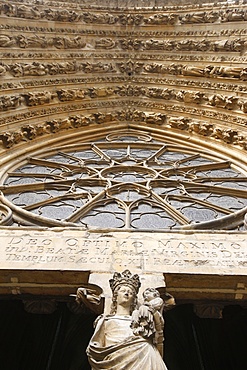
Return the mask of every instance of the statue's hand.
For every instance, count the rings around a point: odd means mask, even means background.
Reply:
[[[100,304],[101,299],[101,295],[94,294],[97,292],[95,291],[90,289],[86,289],[86,288],[81,287],[77,289],[76,300],[79,303],[85,303],[85,300],[93,304]]]
[[[92,311],[98,314],[102,313],[104,309],[104,299],[101,294],[97,294],[96,290],[81,287],[77,289],[76,297],[76,301],[78,304],[83,305],[90,309]]]
[[[141,305],[139,309],[139,313],[138,315],[139,319],[141,318],[145,318],[147,322],[149,322],[153,320],[153,315],[150,309],[151,308],[145,305]]]
[[[87,296],[87,292],[86,288],[79,288],[77,289],[76,298],[76,302],[80,304],[83,303]]]

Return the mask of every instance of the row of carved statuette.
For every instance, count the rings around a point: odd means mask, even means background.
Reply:
[[[88,73],[115,73],[119,71],[130,75],[143,72],[146,73],[151,73],[199,77],[216,78],[227,78],[247,80],[247,67],[237,66],[220,66],[216,65],[198,66],[174,63],[168,64],[155,63],[145,64],[141,62],[135,62],[130,60],[126,62],[107,63],[101,62],[90,63],[92,62],[84,62],[80,63],[75,61],[43,63],[36,61],[29,63],[16,63],[8,65],[4,63],[0,63],[0,75],[4,76],[7,72],[14,77],[35,76],[55,75],[64,74],[69,74],[81,72]]]
[[[33,125],[26,125],[22,126],[19,130],[10,132],[4,132],[0,137],[5,147],[9,148],[16,144],[20,143],[23,140],[32,140],[39,136],[49,133],[54,133],[74,128],[77,128],[90,125],[91,124],[99,124],[113,122],[117,120],[119,121],[130,120],[141,120],[147,123],[163,124],[166,120],[166,115],[159,113],[153,113],[138,112],[138,116],[134,111],[129,111],[123,110],[112,113],[96,113],[84,116],[80,115],[71,116],[67,118],[47,121],[43,124]]]
[[[175,10],[180,11],[189,10],[201,10],[202,6],[206,6],[207,9],[215,9],[215,7],[222,9],[231,9],[235,7],[228,1],[230,0],[225,0],[212,3],[203,3],[200,1],[196,4],[192,2],[192,3],[184,5],[178,4],[163,4],[163,0],[156,0],[154,5],[153,0],[150,0],[150,5],[143,5],[143,0],[130,0],[128,4],[117,0],[111,8],[115,11],[123,10],[125,13],[127,9],[128,10],[134,10],[138,9],[138,12],[146,12],[150,13],[150,9],[162,9],[163,11],[170,12]],[[78,10],[84,9],[102,11],[109,11],[109,0],[94,0],[93,7],[90,0],[47,0],[12,0],[11,2],[16,4],[25,3],[26,5],[37,6],[45,5],[51,7],[62,9],[70,7],[70,9]],[[242,6],[246,4],[246,0],[235,0],[235,4]],[[0,2],[5,3],[4,0]]]
[[[110,99],[97,99],[93,100],[69,102],[66,104],[57,104],[42,106],[41,109],[34,109],[23,112],[15,111],[15,114],[9,115],[2,115],[0,118],[0,125],[8,125],[14,122],[19,122],[24,121],[33,120],[39,117],[51,116],[52,115],[68,114],[68,112],[72,112],[91,109],[95,109],[99,110],[102,108],[111,108],[118,107],[121,103],[121,106],[127,106],[140,107],[145,110],[155,110],[174,113],[175,112],[180,115],[183,114],[188,114],[193,116],[204,117],[208,119],[213,119],[216,121],[226,122],[232,124],[240,125],[247,128],[247,119],[237,114],[230,114],[231,111],[224,112],[223,110],[209,109],[187,105],[188,104],[176,104],[173,102],[167,104],[165,101],[152,100],[148,99],[127,99],[121,100],[112,98]]]
[[[236,130],[219,127],[211,123],[193,120],[193,119],[182,116],[168,116],[165,114],[153,112],[146,112],[133,109],[128,109],[109,113],[96,113],[85,116],[79,115],[74,115],[67,118],[51,120],[42,124],[32,125],[24,125],[16,131],[8,131],[1,134],[0,137],[5,148],[9,148],[22,141],[31,140],[48,133],[54,133],[66,130],[78,128],[92,124],[100,124],[118,121],[129,121],[166,126],[175,129],[188,131],[190,133],[204,136],[214,138],[229,144],[237,145],[246,150],[247,150],[247,138],[237,131]]]
[[[15,17],[27,19],[45,19],[50,21],[69,22],[82,22],[86,24],[110,24],[131,25],[166,25],[187,24],[210,23],[239,22],[247,20],[247,10],[243,7],[218,10],[200,11],[192,12],[184,14],[174,13],[165,13],[157,12],[157,14],[145,17],[144,15],[131,13],[126,14],[108,13],[83,12],[58,8],[59,9],[45,8],[42,9],[36,6],[29,6],[22,4],[1,3],[1,12],[9,17]]]
[[[170,39],[152,39],[144,40],[133,38],[128,39],[124,38],[117,41],[111,38],[102,38],[95,41],[94,45],[91,43],[87,44],[83,38],[78,35],[73,37],[65,36],[48,37],[41,35],[26,36],[24,35],[13,36],[5,35],[0,35],[0,47],[41,48],[45,48],[54,47],[58,49],[81,49],[86,47],[90,49],[94,48],[111,49],[119,47],[123,50],[152,50],[175,51],[195,51],[236,52],[245,53],[247,48],[247,39],[238,38],[236,39],[224,39],[211,41],[205,38],[201,40],[186,39],[178,41]]]
[[[119,44],[123,50],[152,50],[175,51],[197,51],[202,52],[206,51],[210,52],[236,52],[245,53],[247,46],[247,40],[239,38],[231,40],[232,39],[224,39],[211,41],[207,39],[203,38],[202,40],[186,39],[178,41],[175,41],[171,39],[150,39],[144,41],[140,39],[125,39],[119,40]]]
[[[180,90],[166,88],[150,87],[146,87],[135,85],[122,85],[124,86],[110,87],[105,87],[81,89],[71,88],[73,89],[66,89],[66,88],[55,91],[45,91],[31,92],[14,95],[8,95],[0,96],[0,111],[5,111],[15,109],[21,106],[22,104],[28,106],[35,106],[58,102],[58,101],[65,102],[80,100],[87,98],[107,98],[110,96],[119,96],[123,97],[132,96],[138,97],[143,96],[150,98],[169,100],[173,100],[189,104],[209,105],[207,106],[231,110],[240,110],[245,113],[247,113],[247,100],[231,95],[226,96],[221,94],[206,94],[200,91]]]
[[[133,106],[148,109],[154,109],[160,111],[171,112],[171,114],[180,114],[178,115],[184,114],[192,116],[203,117],[211,120],[218,121],[225,123],[240,125],[246,128],[247,126],[247,120],[244,115],[242,116],[234,114],[234,115],[230,114],[231,110],[226,113],[222,110],[208,109],[204,107],[198,107],[192,106],[185,104],[177,104],[171,103],[167,104],[163,102],[151,100],[139,99],[140,100],[133,99]]]

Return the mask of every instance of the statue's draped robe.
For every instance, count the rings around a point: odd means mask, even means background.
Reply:
[[[134,336],[130,327],[131,321],[131,316],[116,316],[108,315],[99,319],[96,326],[95,332],[87,348],[87,352],[90,364],[93,370],[102,370],[104,369],[113,370],[167,370],[158,350],[151,342],[139,336]]]

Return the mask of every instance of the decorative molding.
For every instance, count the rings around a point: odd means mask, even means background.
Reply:
[[[82,49],[86,47],[90,48],[93,44],[95,49],[112,49],[119,48],[123,50],[162,50],[167,52],[175,50],[179,52],[190,51],[202,52],[206,51],[213,52],[236,52],[243,56],[247,51],[247,40],[239,38],[233,39],[210,40],[208,38],[193,39],[189,38],[178,41],[178,40],[164,38],[154,39],[155,38],[145,40],[131,37],[131,38],[114,39],[110,38],[103,38],[90,41],[89,45],[81,36],[77,35],[72,37],[68,36],[63,36],[47,37],[43,35],[38,35],[36,34],[31,36],[19,35],[16,36],[0,35],[0,48],[5,48],[18,47],[22,49],[35,48],[39,48],[44,49],[53,47],[60,50]]]
[[[0,204],[0,226],[7,226],[12,225],[13,221],[12,214],[12,210],[8,207],[6,205]]]
[[[154,62],[150,63],[145,63],[129,59],[128,61],[114,62],[104,62],[100,61],[96,62],[79,62],[74,60],[57,62],[57,61],[46,62],[42,63],[38,61],[28,62],[26,63],[18,62],[11,64],[6,64],[2,62],[0,66],[0,75],[5,76],[7,73],[14,78],[45,76],[51,76],[58,75],[65,74],[76,74],[82,72],[86,74],[95,73],[124,73],[129,75],[143,73],[148,74],[171,75],[189,77],[216,79],[224,80],[245,81],[247,80],[247,67],[240,66],[216,65],[195,65],[176,63],[167,64]]]
[[[187,104],[200,105],[224,109],[234,111],[241,113],[247,113],[247,100],[236,95],[229,95],[206,93],[199,90],[184,90],[155,87],[148,87],[130,84],[107,87],[95,87],[82,89],[74,88],[65,88],[53,91],[37,91],[14,95],[8,95],[0,96],[0,111],[6,111],[20,108],[21,105],[29,107],[33,107],[58,102],[64,102],[100,98],[104,99],[110,96],[133,97],[146,97],[152,99],[160,99],[170,101],[176,101]],[[135,70],[132,64],[128,64],[122,68],[126,68],[131,74]]]
[[[28,5],[8,3],[1,3],[1,13],[8,17],[29,19],[36,20],[45,19],[49,21],[53,21],[88,24],[127,25],[138,26],[161,25],[201,24],[223,23],[230,22],[241,22],[247,20],[247,10],[243,5],[242,8],[233,7],[217,9],[217,4],[214,10],[203,10],[187,13],[183,12],[189,8],[184,6],[176,9],[181,9],[183,13],[159,13],[158,15],[154,14],[146,17],[142,14],[136,12],[125,14],[112,10],[112,12],[102,12],[98,13],[91,11],[82,11],[78,9],[73,10],[61,9],[61,5],[52,3],[52,8],[38,5],[38,3],[30,5],[26,2]],[[65,5],[70,8],[72,4],[69,3]],[[173,6],[167,9],[175,9]]]
[[[94,60],[111,59],[109,60],[116,59],[116,60],[129,59],[130,57],[130,53],[124,53],[120,51],[112,53],[99,53],[92,49],[89,53],[87,49],[84,53],[76,52],[71,52],[65,55],[61,52],[50,53],[40,52],[32,52],[10,53],[8,52],[0,53],[1,59],[6,61],[6,63],[9,63],[9,60],[22,59],[37,59],[41,60],[54,59],[63,61],[65,57],[68,59],[76,60],[80,63],[81,59],[88,61],[91,57]],[[244,63],[247,61],[247,57],[243,56],[227,55],[223,55],[220,53],[216,53],[205,55],[199,54],[182,54],[178,52],[176,54],[168,53],[164,51],[159,53],[158,49],[155,54],[151,53],[146,54],[142,51],[141,55],[142,59],[147,61],[152,60],[164,62],[164,61],[183,62],[202,62],[202,66],[206,63],[230,63],[235,62],[240,63]],[[2,60],[1,66],[6,66]],[[137,51],[140,53],[141,51]]]
[[[247,136],[245,136],[239,131],[215,124],[193,119],[183,116],[173,116],[161,113],[128,108],[121,110],[117,110],[110,113],[105,113],[101,112],[85,115],[76,115],[68,116],[67,118],[55,119],[36,125],[22,125],[19,130],[13,131],[6,131],[1,134],[0,137],[5,148],[10,148],[23,141],[32,140],[40,136],[47,134],[52,134],[63,131],[72,129],[76,129],[93,124],[101,124],[125,121],[130,122],[138,122],[141,124],[152,124],[178,130],[187,131],[188,133],[215,139],[228,144],[236,145],[245,150],[247,150]]]
[[[119,29],[113,29],[115,30],[107,29],[103,29],[71,28],[64,28],[40,27],[28,25],[2,24],[1,29],[6,31],[6,33],[10,31],[25,32],[41,33],[50,34],[54,33],[54,35],[66,33],[70,35],[91,36],[97,36],[109,38],[110,37],[126,37],[128,36],[133,38],[140,37],[151,38],[155,37],[164,38],[166,39],[170,37],[174,38],[175,37],[215,37],[213,38],[236,36],[242,36],[247,35],[247,31],[245,27],[243,28],[236,26],[236,28],[228,29],[223,28],[217,29],[213,28],[213,29],[202,30],[198,31],[198,30],[189,28],[188,30],[184,29],[182,31],[180,26],[177,30],[169,31],[171,30],[153,30],[133,29],[132,31]]]
[[[64,76],[56,78],[38,80],[34,78],[27,81],[24,80],[16,82],[5,82],[0,85],[0,90],[9,90],[28,89],[32,88],[46,86],[44,87],[53,86],[62,86],[66,87],[66,85],[70,84],[76,85],[96,83],[98,84],[115,83],[122,83],[126,82],[126,76],[121,75],[107,76],[101,75],[103,76],[75,77],[69,78]],[[224,83],[218,82],[213,82],[209,80],[203,82],[197,79],[180,79],[178,78],[174,79],[170,77],[169,78],[144,75],[140,75],[135,77],[131,80],[135,83],[146,85],[149,84],[155,84],[156,86],[162,85],[162,86],[166,85],[176,87],[182,87],[197,88],[205,90],[211,90],[226,91],[238,93],[243,93],[247,92],[247,87],[243,85],[234,84],[232,78],[231,80],[227,79]]]

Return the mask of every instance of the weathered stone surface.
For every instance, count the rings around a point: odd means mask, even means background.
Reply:
[[[0,261],[1,269],[10,269],[73,270],[90,270],[94,272],[100,272],[121,271],[128,267],[134,272],[141,273],[160,273],[223,274],[245,274],[247,265],[247,247],[246,243],[247,233],[212,232],[206,233],[202,232],[188,233],[151,233],[107,232],[101,233],[70,230],[66,231],[61,229],[40,231],[36,230],[10,230],[6,228],[1,230],[0,239]]]

